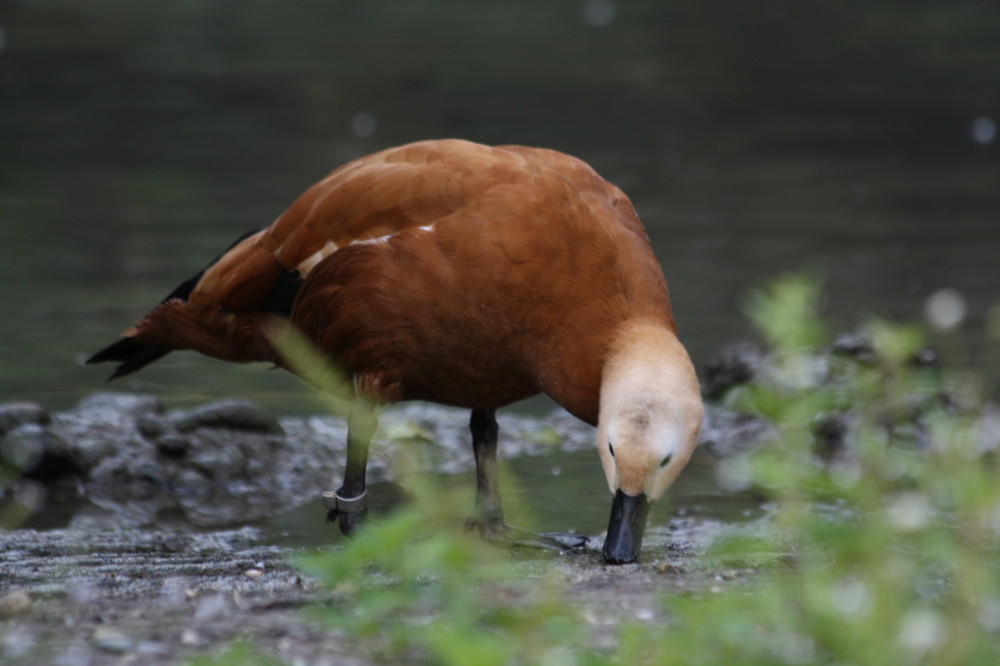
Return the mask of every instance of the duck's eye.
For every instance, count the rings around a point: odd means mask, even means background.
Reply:
[[[668,453],[662,460],[660,464],[661,468],[666,466],[671,461],[672,457],[672,453]]]
[[[611,442],[609,440],[608,445],[609,451],[612,457],[615,457],[615,454],[613,446]]]

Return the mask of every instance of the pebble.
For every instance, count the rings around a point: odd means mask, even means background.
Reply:
[[[0,436],[25,424],[45,425],[51,422],[51,417],[42,406],[36,403],[23,401],[0,404]]]
[[[201,644],[202,640],[200,634],[193,629],[187,628],[182,631],[180,635],[180,641],[182,645],[189,646],[196,646]]]
[[[194,619],[199,622],[204,622],[209,621],[221,615],[226,612],[227,606],[225,598],[220,594],[215,594],[201,598],[199,602],[194,614]]]
[[[191,443],[186,439],[177,434],[172,433],[168,433],[157,441],[157,450],[164,455],[173,458],[181,458],[187,453]]]
[[[0,597],[0,617],[8,618],[28,613],[32,608],[33,604],[32,600],[26,592],[19,590],[15,590]]]
[[[49,480],[80,473],[83,468],[82,461],[65,441],[48,427],[39,424],[25,423],[8,431],[0,437],[0,453],[7,462],[36,478]]]
[[[259,569],[255,568],[251,568],[243,572],[246,577],[256,580],[264,575],[264,572]]]
[[[31,650],[37,646],[38,638],[35,631],[27,627],[27,623],[19,623],[5,628],[5,632],[0,641],[0,653],[6,657],[11,658],[21,657],[27,655]]]
[[[149,439],[156,439],[162,435],[166,429],[165,421],[160,415],[150,413],[141,415],[136,421],[137,428],[142,435]]]
[[[284,430],[277,420],[261,411],[254,405],[246,401],[232,400],[221,400],[201,406],[174,418],[173,424],[177,431],[184,433],[201,428],[226,428],[276,434],[284,434]]]
[[[92,639],[97,647],[107,652],[116,653],[124,653],[130,650],[133,646],[133,642],[131,638],[120,630],[110,627],[100,627],[94,630]]]

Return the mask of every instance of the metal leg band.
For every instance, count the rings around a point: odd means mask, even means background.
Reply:
[[[353,498],[346,498],[341,496],[335,491],[326,491],[322,493],[324,507],[329,510],[336,510],[342,513],[357,513],[367,508],[367,489],[358,496]]]

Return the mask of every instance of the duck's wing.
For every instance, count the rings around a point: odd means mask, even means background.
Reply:
[[[133,327],[122,333],[124,340],[94,357],[92,361],[120,361],[126,372],[132,372],[173,349],[191,349],[229,361],[276,360],[268,341],[276,315],[289,315],[301,285],[319,263],[341,248],[385,238],[415,227],[430,227],[455,212],[495,182],[523,176],[522,157],[512,152],[459,140],[439,140],[410,144],[383,151],[343,165],[306,191],[269,227],[244,236],[206,268],[180,286]]]
[[[338,250],[353,244],[383,239],[410,228],[430,226],[458,210],[499,178],[508,178],[520,157],[514,153],[459,140],[437,140],[410,144],[375,153],[342,166],[304,192],[271,226],[239,242],[205,271],[188,298],[189,307],[197,310],[220,307],[235,312],[253,310],[270,297],[275,281],[288,273],[304,280],[318,263]]]

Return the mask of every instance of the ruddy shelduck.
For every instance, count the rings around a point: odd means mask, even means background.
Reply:
[[[275,342],[275,332],[289,323],[352,379],[356,407],[349,416],[348,459],[341,488],[324,496],[329,515],[348,534],[366,513],[365,473],[373,420],[372,406],[406,400],[423,400],[472,409],[470,427],[477,468],[477,503],[472,522],[489,535],[506,530],[496,480],[497,408],[543,392],[576,417],[597,427],[597,448],[613,500],[603,554],[608,563],[628,563],[637,559],[650,503],[664,493],[691,458],[704,413],[697,376],[676,332],[667,286],[646,234],[628,197],[580,160],[556,151],[518,146],[490,147],[460,140],[434,140],[388,149],[346,164],[307,190],[271,226],[243,237],[199,274],[181,285],[116,342],[88,360],[120,362],[112,378],[129,374],[174,350],[188,349],[231,362],[265,361],[294,371]]]

